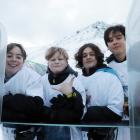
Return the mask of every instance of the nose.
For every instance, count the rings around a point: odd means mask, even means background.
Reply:
[[[114,38],[113,40],[113,44],[117,44],[118,42],[118,40]]]
[[[59,63],[59,60],[57,59],[56,58],[55,63]]]
[[[91,55],[89,54],[87,54],[87,59],[91,57]]]
[[[16,61],[16,56],[12,56],[12,61]]]

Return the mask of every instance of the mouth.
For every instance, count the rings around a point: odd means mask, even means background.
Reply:
[[[113,49],[117,49],[121,46],[117,45],[113,47],[115,48]]]
[[[8,64],[8,66],[14,68],[18,66],[15,64]]]
[[[57,69],[62,68],[59,66],[56,66],[52,68]]]
[[[86,61],[86,63],[92,63],[92,61]]]
[[[61,65],[54,65],[56,66],[52,66],[55,68],[61,67]]]

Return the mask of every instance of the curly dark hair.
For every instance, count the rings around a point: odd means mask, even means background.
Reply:
[[[83,67],[83,51],[87,48],[91,48],[95,53],[95,57],[97,61],[97,65],[95,66],[99,67],[103,65],[104,61],[104,55],[99,48],[99,47],[94,44],[90,43],[86,44],[83,45],[83,46],[79,48],[78,52],[75,54],[75,58],[76,62],[77,62],[76,67],[82,69]]]
[[[108,43],[110,39],[109,40],[109,36],[111,32],[116,33],[117,32],[121,32],[124,36],[125,38],[125,26],[124,26],[120,24],[121,25],[117,25],[111,26],[106,29],[104,33],[104,39],[106,46],[108,46],[107,43]]]

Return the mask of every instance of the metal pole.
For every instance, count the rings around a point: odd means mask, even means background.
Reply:
[[[6,60],[6,52],[7,38],[6,31],[3,25],[0,23],[0,121],[1,119],[2,105],[2,101],[4,93],[4,84],[5,70],[5,66],[6,62],[5,64]]]

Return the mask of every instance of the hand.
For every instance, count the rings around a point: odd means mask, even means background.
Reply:
[[[74,75],[70,75],[70,80],[67,82],[62,83],[60,87],[58,88],[53,88],[53,89],[58,91],[66,95],[72,93],[73,91],[72,87],[75,76]]]
[[[57,97],[53,97],[50,101],[52,104],[51,108],[56,108],[54,109],[58,108],[56,109],[60,108],[64,108],[66,105],[68,101],[67,102],[67,97],[64,95],[60,95],[60,93]]]

